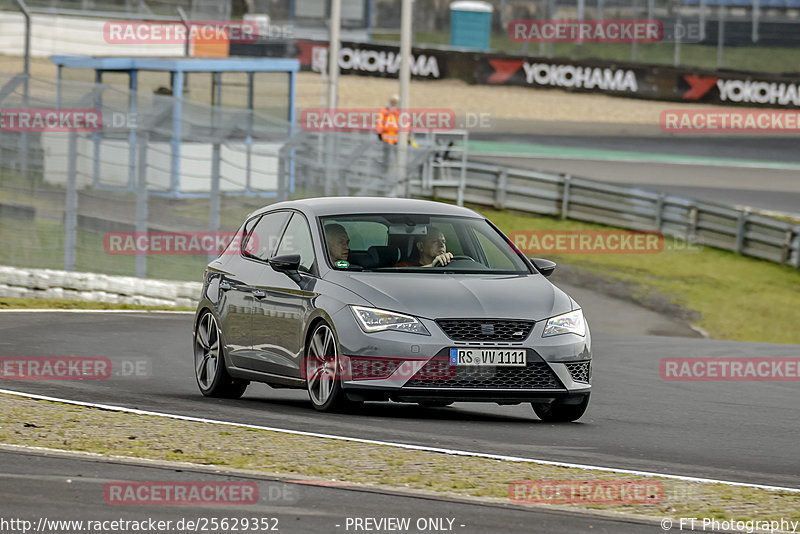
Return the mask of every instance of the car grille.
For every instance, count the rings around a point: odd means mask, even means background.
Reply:
[[[404,387],[419,387],[448,389],[453,388],[531,389],[559,389],[564,387],[549,366],[543,362],[528,362],[525,367],[488,367],[466,366],[450,366],[448,360],[440,359],[435,359],[428,362],[406,383]]]
[[[591,364],[590,360],[585,362],[565,363],[566,367],[574,382],[580,382],[589,383],[591,376]]]
[[[528,337],[534,325],[533,321],[506,320],[440,319],[436,321],[449,338],[458,341],[523,341]]]

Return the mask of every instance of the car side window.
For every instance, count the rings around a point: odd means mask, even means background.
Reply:
[[[246,238],[243,243],[242,249],[248,255],[253,256],[264,261],[268,260],[276,246],[284,225],[289,216],[289,212],[275,212],[263,215],[258,221],[252,231],[248,233]]]
[[[300,254],[300,261],[299,270],[306,273],[311,272],[315,259],[311,234],[308,224],[302,215],[295,213],[289,223],[278,247],[276,255]]]

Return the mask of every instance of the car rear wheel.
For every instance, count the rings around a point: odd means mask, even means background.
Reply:
[[[584,395],[581,400],[567,398],[563,400],[557,400],[549,404],[541,404],[531,403],[535,413],[542,421],[549,422],[572,422],[578,420],[585,412],[588,406],[590,395]]]
[[[309,397],[312,405],[317,410],[323,412],[341,410],[356,407],[362,403],[349,400],[343,390],[341,382],[343,371],[337,342],[332,329],[329,325],[323,322],[316,325],[307,345],[304,369]]]
[[[224,360],[220,332],[216,319],[210,311],[205,311],[198,322],[194,342],[194,358],[196,379],[199,388],[204,396],[230,398],[238,398],[243,395],[249,383],[248,381],[233,378],[228,374]]]

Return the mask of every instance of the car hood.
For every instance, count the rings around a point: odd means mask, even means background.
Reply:
[[[349,289],[369,302],[375,307],[410,314],[428,319],[477,317],[482,318],[520,318],[541,320],[569,311],[575,307],[569,296],[540,275],[504,275],[425,273],[369,273],[333,272],[329,280]]]

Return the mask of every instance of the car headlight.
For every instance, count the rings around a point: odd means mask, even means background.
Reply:
[[[385,310],[378,309],[359,306],[351,306],[358,323],[365,332],[370,333],[388,330],[398,331],[426,335],[431,335],[420,321],[415,317]]]
[[[545,337],[568,333],[572,333],[581,336],[585,336],[585,323],[583,314],[581,308],[564,314],[553,317],[547,320],[542,336]]]

